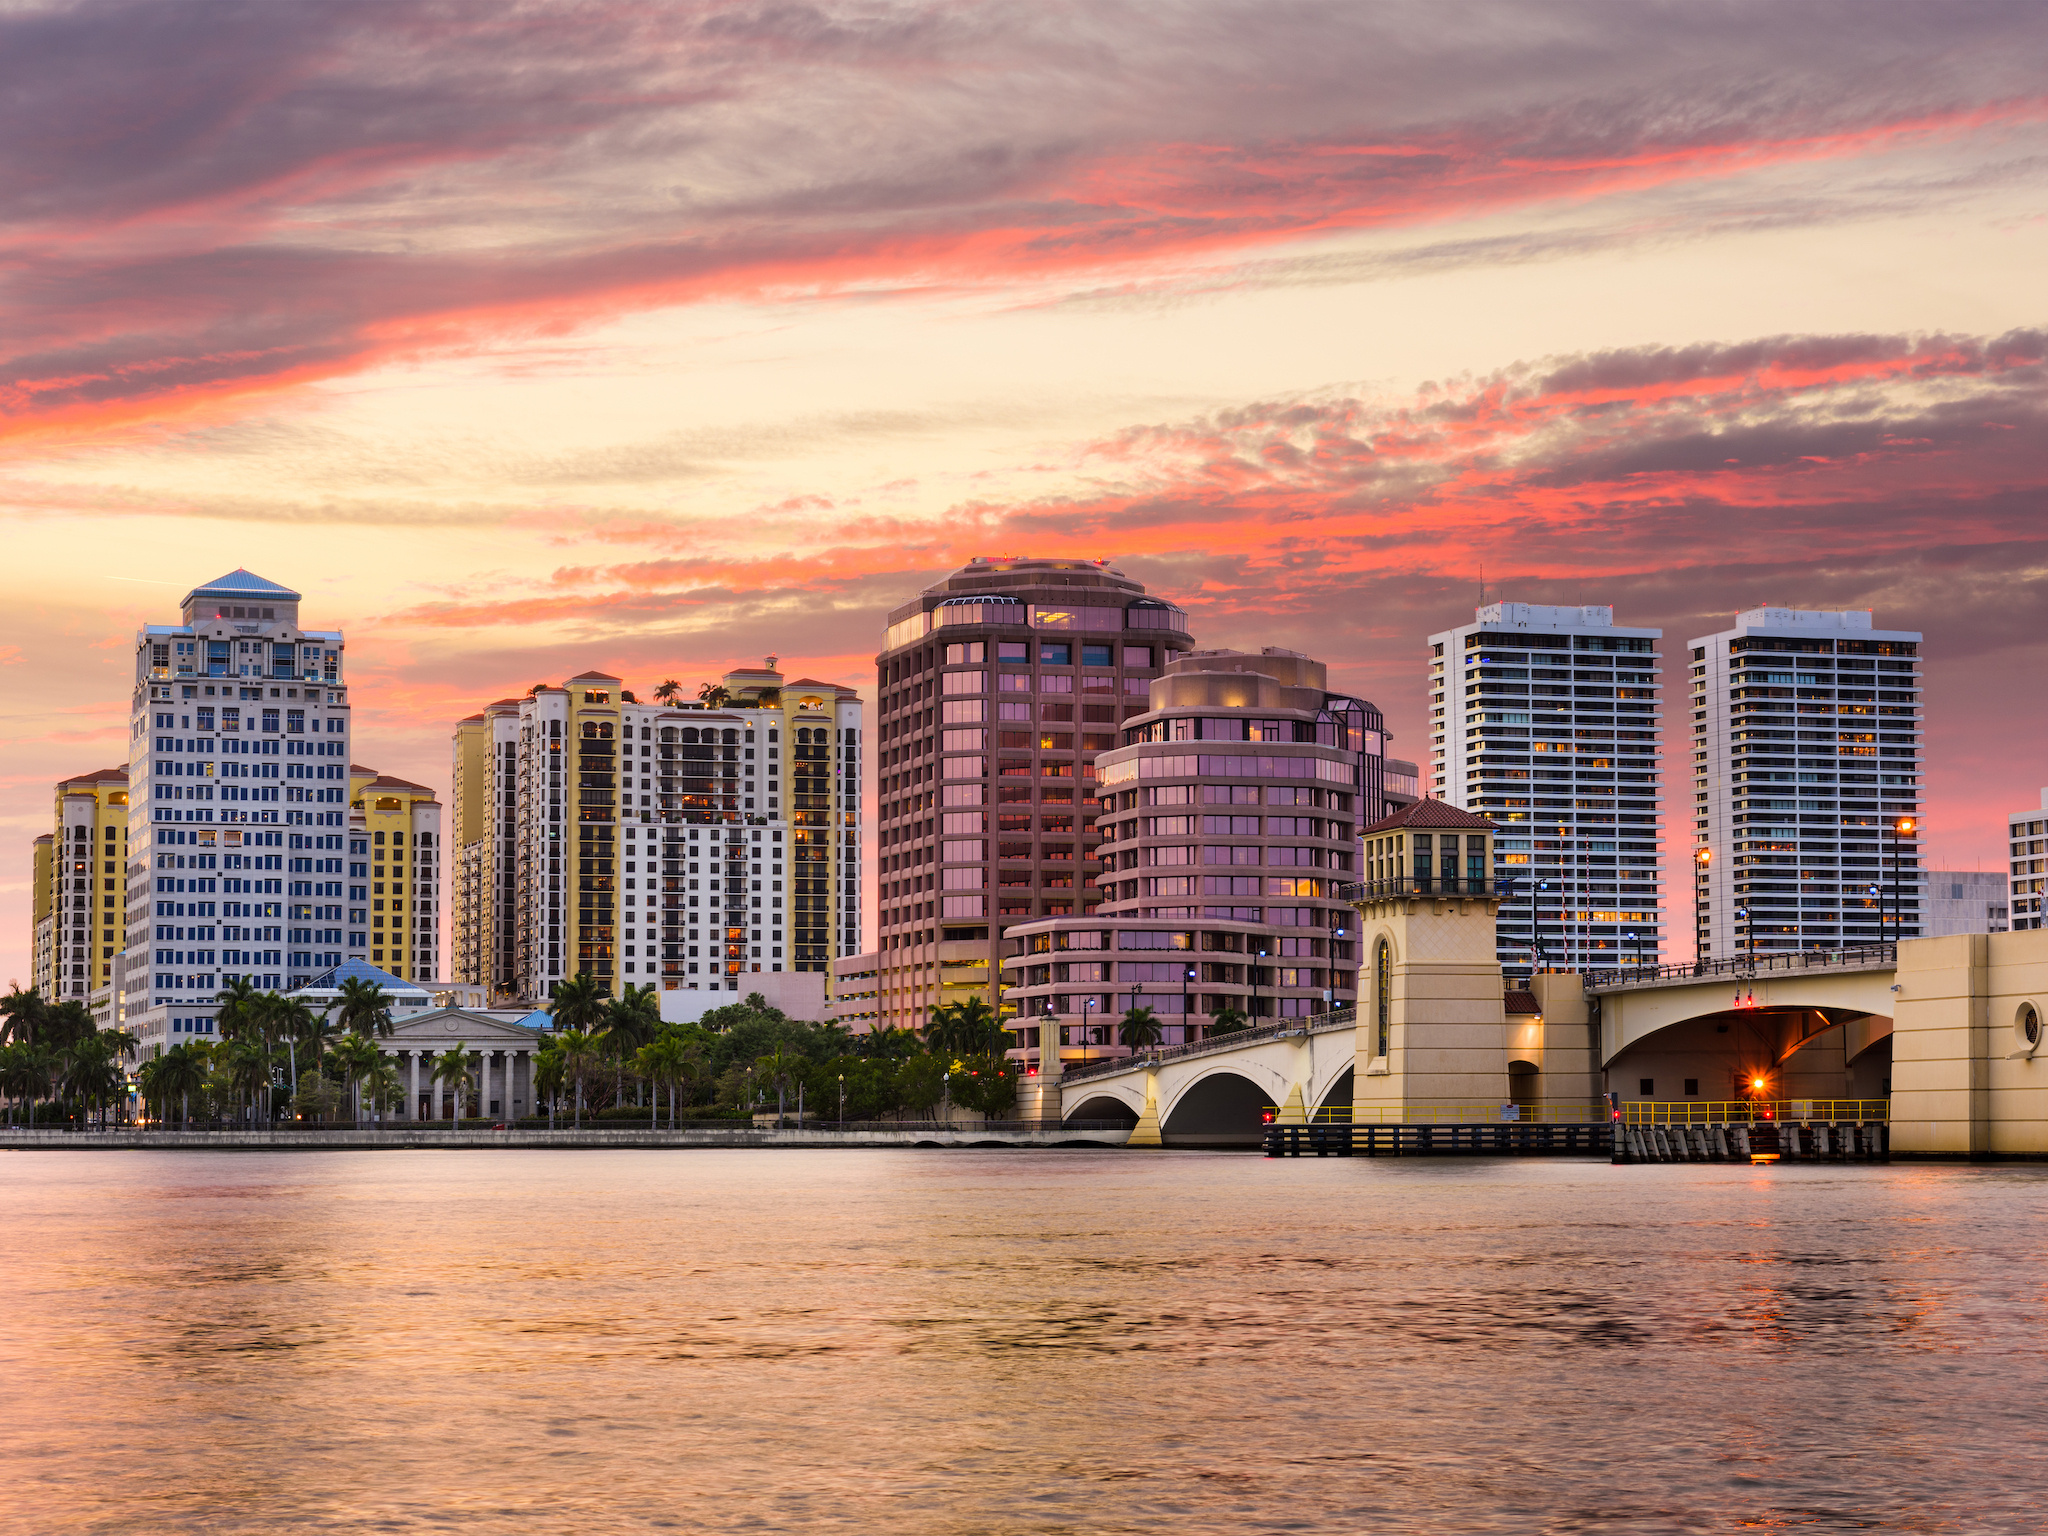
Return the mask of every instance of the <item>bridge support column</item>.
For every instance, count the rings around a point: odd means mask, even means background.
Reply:
[[[1309,1118],[1301,1085],[1297,1083],[1291,1086],[1284,1102],[1279,1106],[1275,1118],[1277,1124],[1306,1124]]]
[[[1157,1101],[1158,1075],[1156,1071],[1146,1071],[1144,1086],[1144,1107],[1127,1143],[1127,1147],[1159,1147],[1164,1145],[1160,1134]]]

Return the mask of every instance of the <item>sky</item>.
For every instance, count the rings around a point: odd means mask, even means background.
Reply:
[[[1930,856],[1951,868],[1999,868],[2003,820],[2048,785],[2048,498],[2048,10],[2037,3],[1485,3],[1324,0],[811,4],[0,0],[0,471],[4,823],[17,857],[0,865],[0,976],[28,976],[30,839],[50,826],[53,782],[122,759],[137,625],[170,619],[187,589],[240,565],[305,593],[304,622],[348,631],[357,761],[446,789],[451,722],[490,700],[595,667],[642,687],[761,662],[872,691],[883,613],[975,554],[1104,557],[1188,609],[1198,644],[1307,650],[1387,713],[1397,755],[1425,759],[1425,639],[1489,598],[1615,606],[1617,622],[1665,629],[1668,689],[1683,692],[1682,645],[1753,605],[1873,609],[1878,626],[1926,632]],[[1686,796],[1684,747],[1667,757],[1666,812]]]

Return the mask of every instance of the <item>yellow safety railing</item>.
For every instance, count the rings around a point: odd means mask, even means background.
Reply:
[[[1605,1104],[1595,1101],[1546,1101],[1510,1105],[1500,1100],[1489,1103],[1416,1103],[1356,1106],[1329,1106],[1315,1112],[1311,1124],[1409,1124],[1584,1123],[1608,1120],[1610,1112]]]
[[[1621,1106],[1622,1123],[1629,1125],[1665,1125],[1749,1124],[1764,1121],[1887,1121],[1889,1116],[1889,1100],[1813,1100],[1750,1100],[1717,1102],[1692,1100],[1624,1102]]]

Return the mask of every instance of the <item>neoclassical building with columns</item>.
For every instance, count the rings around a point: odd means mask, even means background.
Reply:
[[[397,1059],[399,1077],[405,1091],[402,1120],[422,1121],[452,1118],[448,1085],[434,1081],[433,1059],[458,1046],[467,1047],[471,1058],[467,1114],[509,1119],[535,1113],[533,1082],[534,1058],[543,1040],[539,1026],[547,1015],[441,1007],[395,1020],[394,1033],[377,1041],[384,1053]]]

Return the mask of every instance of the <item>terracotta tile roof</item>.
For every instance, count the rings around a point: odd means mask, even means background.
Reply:
[[[1436,799],[1422,799],[1362,829],[1360,836],[1370,836],[1384,831],[1413,828],[1420,829],[1469,829],[1493,831],[1497,829],[1494,823],[1484,817],[1467,812]]]
[[[105,769],[70,777],[59,782],[60,787],[69,785],[102,782],[112,779],[126,782],[128,775],[126,766]]]
[[[1505,1012],[1510,1015],[1541,1015],[1540,1003],[1532,992],[1521,990],[1507,991],[1504,996],[1504,1004]]]
[[[616,683],[622,680],[613,675],[592,671],[576,675],[567,681],[571,683],[594,682],[603,682]]]

